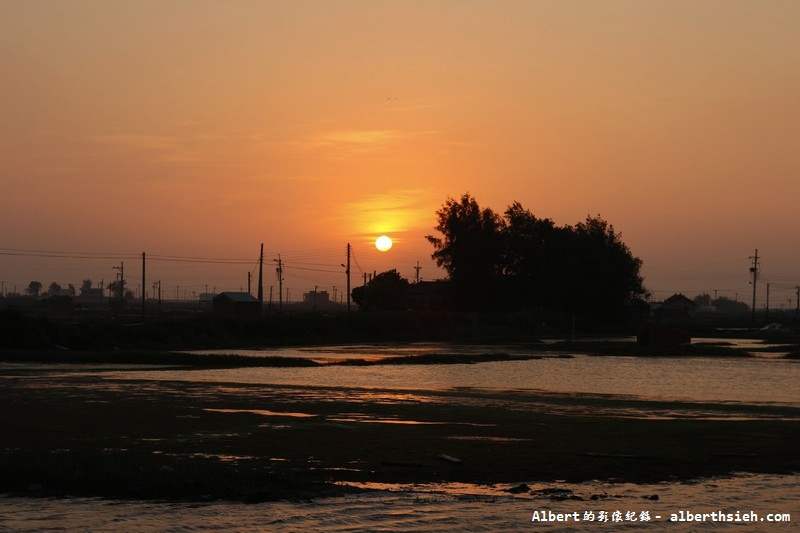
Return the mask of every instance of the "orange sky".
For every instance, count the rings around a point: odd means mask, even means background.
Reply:
[[[501,212],[514,201],[561,226],[598,214],[613,224],[645,266],[646,285],[658,299],[677,291],[692,295],[704,290],[750,302],[749,258],[758,247],[763,274],[760,290],[770,281],[772,306],[788,305],[800,280],[800,249],[796,241],[800,201],[800,33],[800,3],[793,0],[644,1],[389,1],[1,0],[0,5],[0,275],[6,290],[22,289],[32,280],[79,284],[84,279],[112,281],[119,260],[139,284],[141,254],[182,259],[149,263],[147,285],[160,278],[163,287],[197,292],[245,288],[262,242],[269,262],[281,254],[292,299],[318,285],[321,291],[344,286],[345,245],[351,242],[355,252],[354,275],[393,268],[412,280],[417,260],[424,280],[443,276],[430,260],[434,213],[448,197],[470,192],[481,205]],[[395,238],[395,248],[381,255],[371,243],[383,232]],[[236,264],[184,262],[191,257],[234,259]],[[17,249],[70,252],[46,259]],[[97,259],[75,258],[75,252],[103,255]],[[264,283],[276,284],[271,266]]]

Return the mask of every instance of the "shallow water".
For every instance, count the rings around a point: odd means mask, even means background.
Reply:
[[[82,498],[56,499],[0,498],[0,531],[346,531],[560,531],[615,530],[621,527],[641,527],[642,512],[647,511],[651,530],[698,531],[734,528],[738,531],[800,531],[800,481],[797,476],[743,475],[717,479],[642,485],[593,482],[578,484],[528,482],[530,489],[517,494],[508,493],[509,486],[440,485],[368,486],[378,492],[303,502],[276,502],[251,505],[230,502],[180,503],[114,501]],[[762,417],[784,406],[800,408],[800,361],[770,357],[748,358],[686,358],[594,357],[576,352],[571,359],[545,353],[542,359],[447,365],[333,366],[306,368],[255,368],[204,370],[43,365],[36,372],[96,375],[92,387],[113,387],[121,380],[141,380],[136,393],[146,395],[152,386],[164,393],[169,381],[207,383],[211,389],[246,395],[250,384],[262,399],[280,398],[292,384],[305,387],[296,391],[312,400],[320,393],[329,399],[338,393],[352,400],[360,395],[374,402],[433,401],[444,390],[447,402],[515,402],[535,410],[545,401],[547,409],[580,410],[590,405],[595,415],[600,408],[617,416],[700,417]],[[415,353],[484,353],[515,349],[477,346],[411,345],[395,347],[329,347],[260,351],[258,355],[296,356],[322,360],[346,357],[367,359]],[[756,513],[760,520],[754,523],[691,522],[666,523],[671,515],[679,513]],[[553,522],[531,521],[535,513],[578,513],[581,522]],[[648,401],[695,402],[691,410],[670,411],[662,404],[652,413]],[[766,523],[768,513],[790,513],[792,522]],[[607,513],[607,523],[586,525],[584,517],[599,521],[602,512]],[[363,422],[410,423],[414,421],[369,419]],[[274,413],[263,409],[255,414],[271,417]],[[615,522],[613,512],[619,510],[621,521]],[[641,406],[629,400],[644,399]],[[307,413],[291,413],[300,418]]]
[[[800,528],[799,483],[796,476],[743,475],[684,483],[665,483],[646,485],[602,483],[598,482],[577,484],[530,484],[523,494],[511,494],[507,485],[490,487],[459,484],[443,485],[384,486],[381,492],[300,502],[280,502],[253,504],[222,502],[194,503],[132,502],[81,498],[62,499],[0,498],[0,528],[11,531],[299,531],[315,530],[337,532],[388,531],[492,531],[612,531],[622,527],[635,528],[647,523],[647,529],[683,532],[713,530],[734,526],[737,532],[766,531],[796,531]],[[710,515],[703,521],[668,523],[673,515],[709,514],[715,512],[730,515],[730,521],[756,513],[757,522],[713,522]],[[553,522],[540,520],[551,514],[571,515],[569,521]],[[769,522],[770,514],[790,514],[788,522]]]
[[[645,399],[714,402],[754,402],[800,406],[800,361],[771,357],[655,357],[590,356],[576,351],[570,359],[544,351],[528,352],[518,347],[488,346],[456,346],[432,344],[387,347],[363,346],[272,349],[268,351],[243,351],[244,355],[267,355],[308,358],[321,361],[347,358],[376,359],[399,355],[439,353],[481,353],[538,354],[542,359],[488,362],[477,364],[334,366],[298,368],[275,367],[191,370],[129,371],[114,373],[118,377],[182,381],[395,389],[445,390],[463,388],[621,395]],[[753,343],[747,340],[738,342],[745,348]]]

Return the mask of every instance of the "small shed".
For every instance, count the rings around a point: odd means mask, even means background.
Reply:
[[[256,318],[260,315],[261,309],[259,301],[249,293],[243,292],[223,292],[213,297],[213,313],[216,315],[233,318]]]

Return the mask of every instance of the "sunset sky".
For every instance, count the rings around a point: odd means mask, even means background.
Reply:
[[[501,212],[514,201],[561,226],[598,214],[611,223],[644,265],[645,284],[657,301],[677,291],[692,296],[703,291],[751,302],[750,256],[760,250],[759,306],[770,282],[772,307],[794,307],[794,286],[800,283],[800,2],[793,0],[448,1],[88,0],[0,0],[0,277],[6,291],[23,290],[31,280],[79,285],[83,279],[111,282],[121,261],[130,287],[141,283],[141,252],[149,256],[146,286],[159,279],[165,292],[245,289],[263,241],[266,261],[265,286],[276,285],[273,259],[281,255],[292,300],[313,289],[343,291],[346,244],[354,246],[353,283],[364,273],[394,268],[413,281],[418,260],[423,280],[444,277],[431,260],[432,246],[423,238],[434,231],[436,210],[450,197],[469,192],[483,206]],[[390,252],[377,252],[373,240],[384,233],[396,240]]]

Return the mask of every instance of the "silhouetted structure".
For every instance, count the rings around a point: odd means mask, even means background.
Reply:
[[[213,309],[213,303],[214,299],[217,295],[214,293],[201,293],[198,298],[198,308],[202,311],[208,311]]]
[[[42,306],[48,310],[60,312],[67,312],[73,309],[74,302],[73,297],[67,294],[54,294],[46,296],[41,299]]]
[[[658,347],[676,346],[682,344],[689,344],[691,340],[691,334],[685,327],[691,320],[697,306],[693,301],[681,294],[675,294],[662,302],[652,305],[652,323],[641,330],[638,336],[637,340],[640,345]]]
[[[676,323],[684,323],[691,319],[697,306],[694,302],[682,294],[676,293],[659,304],[653,304],[652,308],[654,321],[661,324]]]
[[[307,305],[317,306],[318,305],[326,305],[330,302],[329,293],[326,291],[313,291],[309,292],[303,293],[303,303]]]
[[[96,304],[107,304],[108,298],[104,293],[102,288],[85,287],[81,289],[80,293],[77,297],[77,302],[83,305]]]
[[[260,315],[261,307],[259,301],[247,292],[223,292],[214,297],[213,302],[213,314],[231,318],[256,318]]]
[[[437,280],[432,281],[420,281],[410,285],[408,291],[411,308],[415,310],[441,310],[447,308],[447,292],[450,288],[450,281]]]

